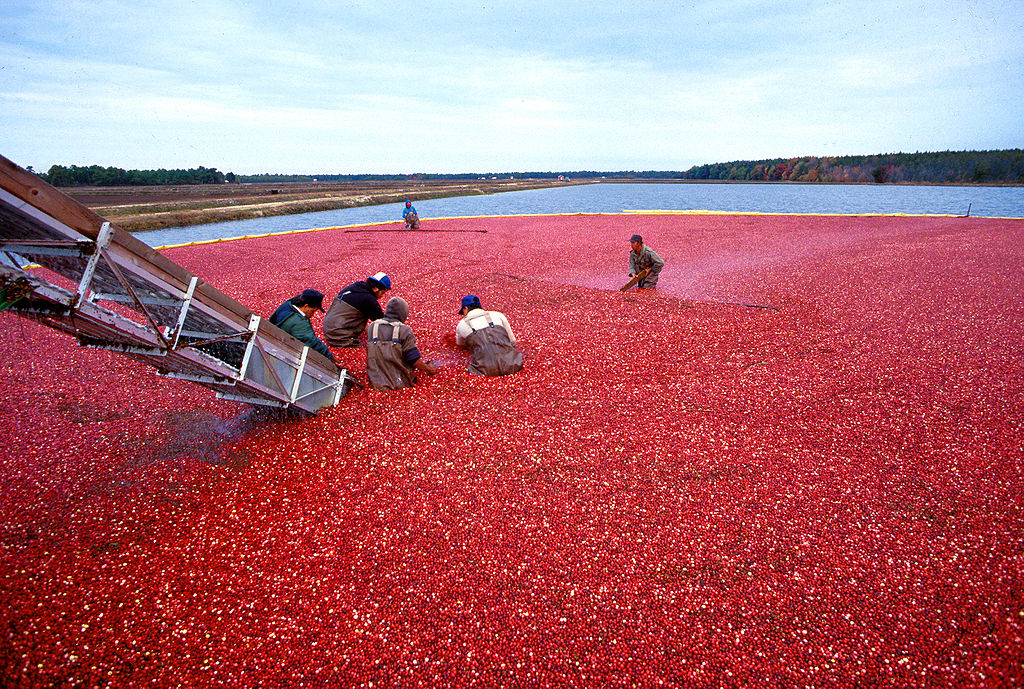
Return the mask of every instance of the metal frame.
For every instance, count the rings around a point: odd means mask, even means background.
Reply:
[[[81,345],[116,351],[154,367],[162,377],[194,382],[215,391],[220,398],[309,412],[336,405],[358,381],[347,372],[173,262],[22,169],[0,156],[0,253],[12,263],[0,262],[0,302],[4,309],[74,336]],[[70,285],[65,288],[48,280],[46,270],[58,274]],[[9,286],[17,286],[12,303],[6,304]]]

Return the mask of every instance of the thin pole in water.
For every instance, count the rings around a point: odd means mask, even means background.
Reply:
[[[969,203],[966,215],[963,217],[970,217],[971,204],[969,201]]]

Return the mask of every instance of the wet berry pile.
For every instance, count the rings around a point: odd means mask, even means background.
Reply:
[[[118,355],[77,347],[69,337],[0,313],[0,430],[0,684],[30,686],[425,686],[1020,685],[1024,680],[1024,221],[963,218],[662,215],[640,214],[435,220],[416,233],[335,230],[171,249],[166,255],[264,315],[305,287],[328,293],[384,269],[408,303],[420,350],[441,368],[417,388],[395,392],[355,391],[338,406],[307,420],[264,418],[188,383],[164,380]],[[471,377],[453,338],[459,299],[468,292],[508,315],[527,359],[523,372],[501,380]],[[617,292],[627,278],[628,237],[638,231],[667,262],[656,293]],[[366,380],[364,350],[336,350],[339,359]]]

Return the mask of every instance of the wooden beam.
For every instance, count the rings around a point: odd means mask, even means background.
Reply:
[[[41,211],[55,218],[92,239],[96,239],[104,222],[103,218],[94,212],[4,157],[0,155],[0,187]]]

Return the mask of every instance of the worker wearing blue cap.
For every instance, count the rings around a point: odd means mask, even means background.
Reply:
[[[405,225],[406,229],[419,229],[419,219],[418,214],[415,208],[409,200],[405,200],[405,207],[403,210],[402,216],[405,221]]]
[[[456,344],[470,349],[471,357],[468,369],[473,374],[489,376],[502,376],[517,372],[523,368],[523,358],[521,353],[516,347],[516,338],[505,315],[499,312],[484,310],[477,295],[467,295],[462,298],[458,313],[463,316],[456,329]]]
[[[390,277],[381,271],[364,280],[354,283],[346,287],[335,297],[327,311],[323,323],[326,342],[330,345],[337,347],[355,347],[359,345],[358,339],[368,322],[382,318],[384,314],[379,302],[382,296],[393,287]]]
[[[329,349],[316,335],[312,325],[311,318],[318,311],[323,311],[323,300],[324,296],[321,292],[311,289],[307,289],[298,295],[289,299],[279,306],[269,319],[271,323],[306,345],[334,361],[334,355]]]

